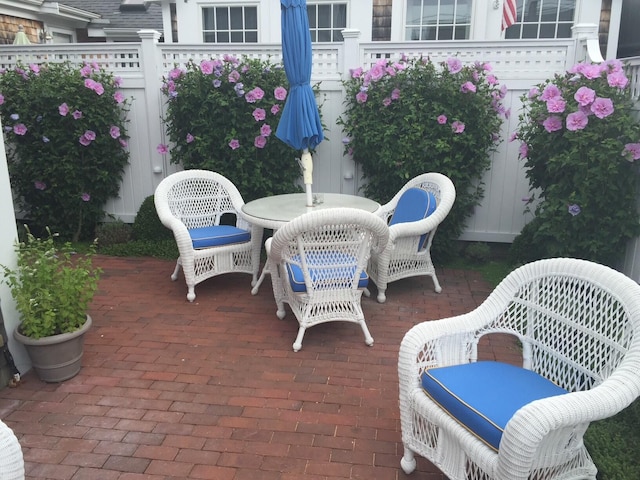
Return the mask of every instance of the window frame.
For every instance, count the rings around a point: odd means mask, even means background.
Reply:
[[[444,0],[431,0],[437,2],[438,14],[435,24],[422,23],[423,18],[423,14],[420,15],[420,24],[409,24],[408,12],[409,6],[409,1],[405,0],[403,8],[402,41],[453,41],[468,40],[472,38],[472,32],[474,16],[473,0],[468,0],[469,6],[469,14],[467,22],[458,22],[457,14],[458,2],[467,0],[450,0],[454,3],[453,23],[441,23],[441,2]],[[435,38],[423,38],[423,32],[428,28],[435,28]],[[451,29],[452,38],[440,38],[441,32],[444,28]],[[418,28],[419,34],[419,39],[408,38],[410,30]],[[466,29],[464,38],[456,37],[456,31],[460,28]],[[425,7],[424,3],[430,0],[421,0],[421,13]]]
[[[243,4],[233,3],[214,3],[212,4],[202,4],[200,7],[202,43],[215,44],[256,44],[260,42],[260,11],[258,3]],[[234,9],[242,9],[242,29],[233,29],[231,11]],[[227,29],[217,29],[219,9],[227,9]],[[246,23],[246,11],[253,8],[255,15],[255,28],[247,28]],[[206,10],[213,10],[213,29],[205,29],[205,22],[207,17]],[[219,35],[226,34],[228,37],[228,41],[219,41]],[[234,35],[240,34],[242,37],[242,41],[234,41]],[[255,41],[247,41],[247,34],[255,36]],[[214,35],[215,41],[208,41],[208,35]]]
[[[505,39],[527,39],[531,40],[544,39],[563,39],[572,37],[572,32],[571,28],[575,25],[578,6],[578,0],[517,0],[516,5],[516,22],[505,30]],[[525,20],[523,19],[525,8],[535,1],[540,1],[542,6],[535,21]],[[557,1],[555,17],[555,21],[543,20],[543,10],[545,2]],[[573,16],[571,20],[561,20],[561,7],[563,3],[568,3],[573,1]],[[540,36],[541,30],[546,26],[553,26],[553,36]],[[568,31],[562,36],[558,36],[559,29],[564,27]],[[527,33],[535,28],[536,33],[533,37]]]
[[[322,6],[331,6],[331,27],[327,28],[322,27],[312,27],[310,21],[309,26],[312,42],[313,44],[320,43],[331,43],[342,42],[343,40],[341,31],[346,28],[349,24],[350,7],[351,3],[347,0],[341,0],[317,1],[307,1],[307,14],[310,8],[315,8],[316,12],[316,20],[318,17],[318,8]],[[336,27],[334,22],[336,15],[334,9],[335,6],[344,6],[345,12],[345,25],[340,27]],[[319,32],[331,32],[331,40],[326,41],[322,40],[318,40]],[[337,35],[339,39],[334,39]]]

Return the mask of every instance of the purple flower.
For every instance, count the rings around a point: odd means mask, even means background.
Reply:
[[[278,104],[274,104],[271,108],[270,112],[271,110],[272,115],[276,115],[278,114],[280,110],[280,106]]]
[[[118,91],[114,93],[113,97],[116,102],[116,103],[121,104],[124,100],[124,95],[122,92]]]
[[[362,67],[357,67],[359,68],[351,69],[350,70],[350,76],[355,79],[360,78],[362,75],[363,71]]]
[[[28,130],[26,126],[23,124],[22,123],[15,125],[13,128],[13,130],[16,135],[18,135],[22,136],[26,134]]]
[[[90,194],[89,194],[85,192],[81,194],[81,198],[83,202],[89,202],[91,198]]]
[[[462,69],[462,63],[459,59],[455,58],[448,58],[446,62],[447,63],[447,67],[450,73],[454,74],[460,72]]]
[[[214,88],[218,88],[220,87],[222,83],[221,80],[217,79],[215,79],[212,82],[212,86],[213,84]]]
[[[45,190],[47,187],[46,183],[45,183],[41,181],[35,181],[34,184],[35,189],[40,190]]]
[[[581,210],[580,206],[576,204],[573,204],[568,206],[568,212],[573,216],[580,214]]]
[[[356,99],[358,103],[366,103],[368,96],[366,92],[367,91],[361,91],[356,94]]]
[[[564,112],[566,105],[566,101],[562,97],[558,96],[550,99],[546,102],[548,113],[560,113]]]
[[[72,115],[75,120],[81,119],[83,115],[81,111],[77,110],[75,110]]]
[[[94,131],[90,130],[86,130],[84,134],[83,134],[87,139],[91,141],[95,140],[96,136],[96,134]]]
[[[591,106],[591,110],[599,119],[605,118],[610,115],[614,112],[614,108],[612,100],[608,98],[597,97],[594,101]]]
[[[548,118],[544,120],[543,125],[546,131],[550,133],[556,131],[561,130],[563,127],[562,123],[562,119],[557,116],[553,115],[548,117]]]
[[[169,152],[169,148],[168,145],[164,144],[159,144],[156,148],[157,152],[162,155],[163,155]]]
[[[491,75],[487,75],[486,79],[488,84],[492,86],[498,84],[498,81],[494,74],[489,74]]]
[[[555,97],[561,96],[561,93],[559,88],[554,84],[548,84],[544,89],[542,93],[539,97],[540,100],[545,102]]]
[[[4,95],[0,94],[0,105],[4,104],[5,100],[5,99]]]
[[[539,95],[540,93],[539,89],[538,87],[534,87],[530,89],[528,93],[528,97],[529,99],[533,99]]]
[[[465,124],[457,120],[453,122],[451,126],[454,133],[459,134],[464,132],[465,128]]]
[[[234,89],[238,97],[242,97],[244,94],[245,93],[243,89],[244,86],[243,83],[239,82],[234,86]]]
[[[264,96],[264,92],[260,87],[256,87],[250,92],[254,98],[258,101],[262,99]]]
[[[525,158],[527,158],[528,154],[528,145],[524,142],[522,142],[519,147],[519,156],[524,159]]]
[[[285,99],[287,95],[287,91],[284,87],[278,86],[280,87],[275,88],[274,93],[275,98],[280,101],[286,100]]]
[[[265,119],[266,117],[266,113],[264,109],[260,108],[255,108],[252,114],[255,120],[257,121],[261,121]]]
[[[86,64],[80,69],[80,73],[83,78],[89,77],[91,75],[92,71],[92,69],[90,65]]]
[[[245,99],[247,103],[255,103],[257,100],[253,92],[254,91],[250,91],[245,94]]]
[[[122,135],[118,126],[112,125],[110,128],[109,132],[111,137],[115,139],[119,138]]]
[[[50,139],[48,137],[44,136],[42,136],[42,139],[43,143],[49,143],[50,141]]]
[[[351,138],[349,137],[343,137],[342,139],[342,143],[345,145],[349,144],[351,142]]]
[[[476,87],[472,82],[468,81],[461,86],[460,91],[463,93],[470,93],[468,92],[475,93],[476,91]]]
[[[118,76],[116,76],[115,78],[114,76],[113,82],[114,86],[118,88],[122,86],[123,81],[122,77]]]
[[[622,155],[627,157],[627,159],[631,161],[640,159],[640,143],[629,143],[625,145]]]
[[[400,97],[400,90],[397,88],[396,88],[392,90],[391,97],[392,100],[398,100]]]
[[[518,137],[518,133],[519,132],[515,131],[510,134],[508,141],[511,142],[515,141]]]
[[[213,73],[214,67],[214,62],[210,60],[202,60],[200,64],[200,68],[201,72],[205,75],[210,75]]]
[[[385,97],[383,100],[383,106],[388,107],[392,102],[391,98],[389,97]]]
[[[88,138],[83,133],[83,135],[79,137],[79,143],[84,146],[88,146],[91,144],[91,140]]]
[[[578,110],[578,111],[569,114],[566,119],[566,128],[571,131],[575,131],[584,129],[588,123],[588,117],[582,112]]]
[[[192,143],[195,139],[193,135],[189,133],[186,136],[186,142],[188,143]]]
[[[15,121],[19,120],[20,117],[19,114],[15,113],[10,115],[10,119],[13,121]]]
[[[599,65],[584,65],[581,69],[580,73],[586,78],[589,79],[593,79],[598,78],[601,74],[601,69]]]
[[[37,64],[30,64],[29,67],[33,73],[37,74],[35,75],[39,74],[40,70],[40,66]]]
[[[447,123],[447,118],[444,114],[437,116],[437,122],[441,125],[443,125]]]
[[[59,114],[62,116],[66,116],[69,112],[69,108],[67,104],[66,103],[62,103],[58,108]]]
[[[179,78],[184,72],[181,68],[177,67],[170,71],[168,75],[169,79],[174,80]]]
[[[121,146],[124,148],[128,147],[128,142],[122,137],[118,139]]]
[[[378,63],[372,67],[369,72],[369,76],[372,81],[376,82],[380,80],[384,75],[385,71],[384,67],[380,64]]]
[[[609,86],[618,88],[623,89],[628,85],[628,79],[625,74],[621,71],[615,71],[607,75],[607,81]]]
[[[272,130],[269,124],[263,124],[260,130],[261,136],[265,137],[269,137],[271,134]]]
[[[593,102],[596,97],[596,93],[594,90],[584,86],[582,86],[577,90],[575,96],[574,94],[574,98],[580,106],[585,106],[589,105]]]
[[[240,147],[239,141],[236,139],[232,139],[228,144],[231,149],[234,150]]]
[[[266,138],[262,136],[256,136],[254,140],[254,145],[255,147],[260,149],[264,148],[267,142]]]
[[[228,79],[228,81],[231,83],[236,83],[240,78],[240,74],[235,70],[234,70],[229,74]]]

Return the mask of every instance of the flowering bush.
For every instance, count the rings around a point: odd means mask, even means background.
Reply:
[[[13,70],[0,72],[0,111],[4,127],[11,184],[21,206],[35,226],[41,228],[47,225],[64,236],[73,239],[93,237],[96,224],[104,219],[104,203],[110,198],[118,194],[122,174],[129,157],[125,128],[127,101],[118,89],[120,81],[95,63],[78,66],[63,64],[32,64],[27,67],[19,63]]]
[[[437,66],[428,59],[405,60],[395,63],[385,59],[378,62],[370,71],[364,72],[360,68],[351,71],[350,78],[344,82],[347,93],[345,113],[338,120],[346,132],[345,149],[361,167],[367,182],[365,195],[385,203],[412,177],[430,171],[440,172],[450,177],[457,189],[456,202],[446,221],[440,226],[434,249],[443,253],[461,233],[464,223],[483,194],[481,176],[490,167],[490,154],[498,143],[502,116],[508,114],[500,104],[507,91],[490,72],[492,67],[484,62],[464,67],[459,59],[451,58]]]
[[[171,153],[171,162],[180,164],[187,169],[199,168],[216,171],[231,179],[241,192],[246,201],[267,195],[291,192],[297,189],[295,182],[300,176],[300,169],[294,159],[299,153],[275,137],[275,133],[286,98],[288,83],[282,66],[255,59],[240,59],[227,55],[220,59],[204,60],[198,64],[190,60],[185,69],[176,68],[164,79],[163,92],[168,96],[165,123],[172,145],[158,145],[159,154]]]
[[[578,257],[614,266],[624,253],[626,241],[640,233],[637,206],[637,167],[634,161],[640,159],[640,125],[633,119],[627,78],[620,61],[610,61],[600,65],[583,63],[575,66],[563,75],[558,75],[535,87],[522,97],[523,106],[518,128],[511,140],[520,141],[520,156],[525,162],[526,171],[533,193],[525,201],[530,205],[538,197],[534,219],[526,225],[511,247],[516,261],[529,261],[543,257],[566,256]]]

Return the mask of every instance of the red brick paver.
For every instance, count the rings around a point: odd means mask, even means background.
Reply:
[[[440,471],[419,457],[417,471],[407,477],[398,466],[402,453],[397,390],[397,352],[404,333],[416,323],[471,311],[486,297],[492,288],[475,271],[439,270],[443,292],[437,295],[429,278],[401,280],[390,285],[386,304],[375,302],[375,286],[362,304],[375,344],[367,348],[360,327],[349,323],[322,324],[306,331],[301,352],[291,351],[298,325],[290,310],[284,320],[278,320],[269,281],[265,282],[257,296],[251,296],[249,275],[233,274],[210,279],[196,287],[197,300],[189,304],[183,279],[170,282],[173,261],[97,256],[95,261],[105,270],[90,312],[94,324],[86,340],[81,374],[61,384],[42,384],[31,371],[18,388],[0,390],[0,418],[14,430],[23,447],[27,479],[79,480],[84,479],[124,480],[211,479],[219,480],[368,479],[444,479]],[[518,351],[509,340],[493,338],[486,346],[485,356],[507,360],[516,356]]]

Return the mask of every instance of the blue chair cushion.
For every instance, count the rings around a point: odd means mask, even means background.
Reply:
[[[401,196],[397,204],[389,223],[390,226],[395,224],[419,221],[429,216],[435,211],[437,204],[436,198],[432,192],[427,192],[419,188],[414,187],[406,190]],[[420,239],[418,250],[422,250],[428,234],[423,234]]]
[[[322,252],[314,253],[312,252],[306,255],[306,260],[310,275],[314,281],[320,278],[325,278],[334,280],[343,278],[345,283],[349,283],[354,275],[356,267],[354,258],[347,254],[335,252]],[[307,291],[303,273],[302,268],[296,264],[290,263],[286,264],[289,281],[293,291],[298,293]],[[341,256],[344,258],[344,264],[349,266],[345,268],[337,267],[326,268],[321,266],[326,263],[324,259],[331,258],[331,264],[334,265],[339,262]],[[366,288],[369,278],[367,272],[362,270],[358,284],[358,288]],[[296,262],[300,262],[300,257],[297,255],[292,258]]]
[[[568,393],[567,391],[545,378],[532,371],[511,365],[492,361],[483,361],[474,363],[429,369],[423,373],[421,380],[424,392],[461,424],[494,450],[498,450],[504,428],[515,412],[523,406],[535,400]]]
[[[212,226],[190,229],[189,233],[192,240],[193,246],[196,249],[246,242],[250,240],[251,236],[250,232],[233,226],[225,225]]]

